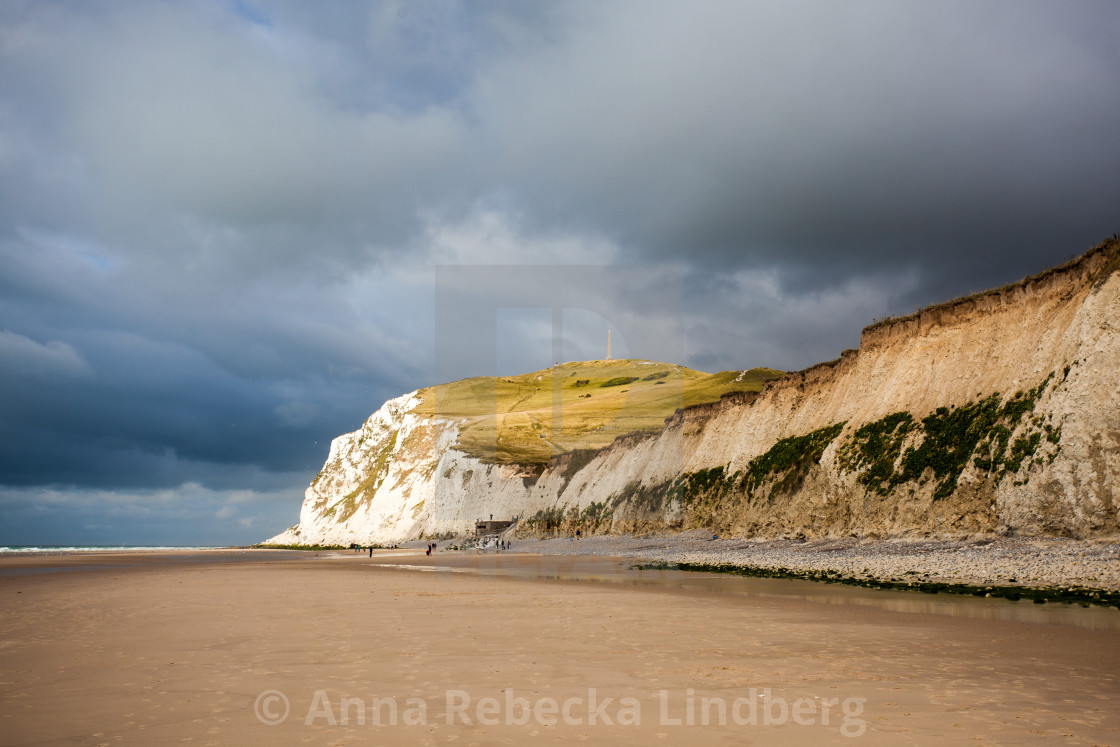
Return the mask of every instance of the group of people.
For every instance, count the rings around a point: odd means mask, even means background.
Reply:
[[[367,547],[354,543],[349,546],[357,553],[368,550],[369,556],[371,558],[375,547],[381,547],[372,544]],[[398,549],[398,545],[394,544],[386,548],[381,549]]]
[[[512,549],[512,541],[498,540],[495,549],[499,551],[507,551]],[[438,548],[438,542],[427,543],[426,550],[426,555],[431,556]],[[360,553],[360,552],[367,548],[356,544],[352,544],[351,548]],[[368,548],[369,556],[372,557],[373,551],[375,546],[371,544]],[[392,545],[390,549],[397,549],[399,545]],[[577,535],[580,533],[577,530]]]

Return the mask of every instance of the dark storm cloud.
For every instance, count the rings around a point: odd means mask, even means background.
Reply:
[[[989,279],[996,268],[1036,266],[1068,248],[1074,252],[1115,230],[1116,191],[1107,177],[1120,160],[1120,89],[1113,83],[1120,55],[1108,36],[1120,18],[1116,6],[1012,3],[838,3],[770,5],[701,3],[661,6],[658,13],[604,11],[601,25],[566,46],[481,79],[481,98],[499,112],[500,142],[526,164],[515,192],[531,194],[558,220],[590,219],[642,257],[688,257],[711,268],[781,264],[818,266],[821,278],[864,271],[870,265],[942,267],[956,263]]]
[[[0,9],[0,437],[0,513],[29,537],[61,521],[69,537],[168,536],[216,523],[248,541],[295,522],[297,494],[323,460],[330,437],[355,427],[384,399],[441,379],[495,372],[482,360],[440,349],[434,268],[442,264],[505,267],[468,294],[506,304],[484,336],[500,332],[495,367],[550,362],[554,327],[533,287],[501,288],[502,273],[524,277],[519,266],[612,265],[607,282],[576,287],[563,306],[563,357],[598,356],[604,327],[635,330],[617,341],[631,356],[667,357],[664,339],[684,337],[686,364],[709,370],[754,366],[803,367],[852,346],[870,319],[1012,280],[1069,257],[1118,229],[1116,172],[1120,157],[1120,55],[1112,38],[1120,16],[1115,3],[956,2],[952,3],[398,2],[308,4],[286,0],[121,2],[20,2]],[[132,513],[135,531],[112,532],[95,519],[100,507],[118,523]],[[176,514],[175,491],[200,508]],[[273,506],[291,500],[286,521]]]

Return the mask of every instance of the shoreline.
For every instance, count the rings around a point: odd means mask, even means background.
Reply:
[[[191,564],[241,564],[256,561],[284,560],[313,557],[305,552],[274,550],[253,550],[245,548],[229,547],[230,548],[122,549],[4,553],[0,557],[0,577],[22,574],[67,571],[84,571],[147,567],[148,568],[173,567]]]
[[[1028,589],[1080,587],[1097,591],[1120,592],[1120,540],[1072,540],[1057,538],[992,538],[955,540],[902,539],[882,540],[834,539],[808,540],[770,540],[712,539],[711,533],[694,531],[670,535],[598,535],[576,540],[566,538],[514,540],[514,551],[552,555],[596,555],[684,565],[764,570],[818,580],[825,575],[839,576],[857,582],[936,584],[979,587],[996,586]]]
[[[703,530],[661,535],[598,535],[581,538],[526,538],[513,540],[513,552],[546,556],[582,556],[634,560],[634,568],[716,573],[761,578],[800,580],[892,591],[902,590],[1032,601],[1039,604],[1052,602],[1120,608],[1120,541],[1049,538],[989,538],[954,540],[903,539],[881,540],[829,539],[807,541],[716,539]],[[343,546],[258,546],[179,548],[61,548],[0,554],[0,573],[26,565],[21,559],[37,564],[48,558],[59,570],[98,557],[122,561],[148,558],[158,563],[188,556],[217,560],[235,560],[269,552],[280,558],[317,557],[321,554],[366,555]],[[494,550],[475,548],[450,550],[471,538],[440,540],[438,553],[487,554]],[[398,551],[421,551],[429,542],[416,539],[398,544]]]
[[[815,572],[798,572],[783,568],[763,568],[723,564],[671,563],[660,562],[651,564],[637,564],[633,567],[640,570],[662,569],[735,575],[744,577],[810,581],[831,584],[839,584],[886,591],[915,591],[931,594],[945,594],[1003,599],[1014,602],[1026,599],[1036,604],[1055,603],[1075,604],[1085,607],[1096,606],[1120,608],[1120,593],[1078,586],[1052,587],[984,585],[919,581],[894,579],[882,580],[853,577],[825,571]]]

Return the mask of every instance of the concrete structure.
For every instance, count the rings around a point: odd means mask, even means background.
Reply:
[[[480,537],[499,534],[512,525],[514,521],[478,520],[475,526],[475,536]]]

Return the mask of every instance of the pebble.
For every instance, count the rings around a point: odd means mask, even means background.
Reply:
[[[711,532],[687,532],[676,534],[643,536],[629,535],[590,536],[577,541],[569,539],[514,539],[514,551],[554,555],[588,555],[621,557],[652,561],[726,564],[805,571],[837,571],[852,577],[886,580],[908,576],[920,576],[934,582],[979,584],[1012,583],[1035,586],[1080,586],[1120,591],[1120,541],[1049,538],[974,538],[955,540],[909,539],[868,540],[852,538],[805,540],[712,539]]]

